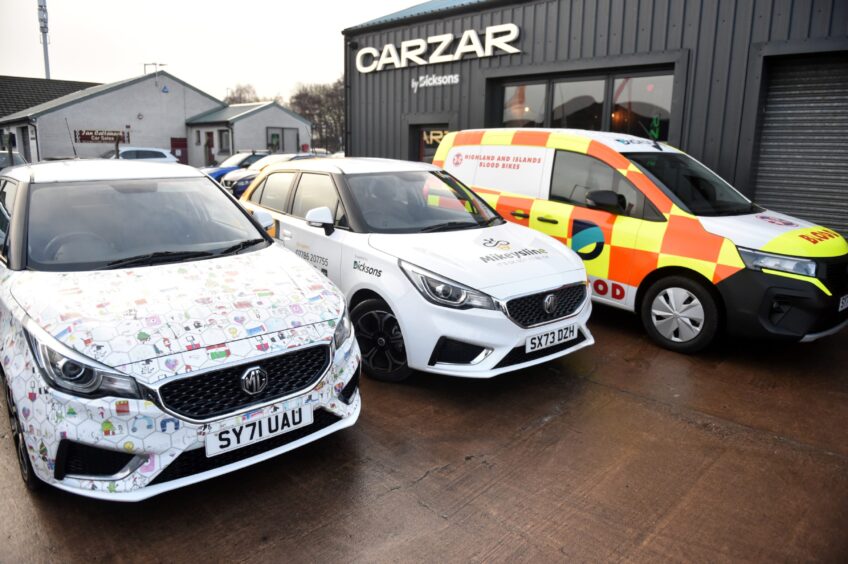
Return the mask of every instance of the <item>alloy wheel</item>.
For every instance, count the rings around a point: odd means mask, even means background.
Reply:
[[[391,373],[406,366],[406,357],[403,338],[398,321],[393,314],[385,311],[370,311],[361,316],[357,321],[355,327],[356,334],[362,350],[363,360],[371,371]]]
[[[651,306],[651,318],[654,326],[661,335],[672,342],[684,343],[695,339],[701,332],[704,326],[705,314],[703,306],[697,297],[691,292],[686,289],[678,287],[670,287],[661,291],[654,299]]]

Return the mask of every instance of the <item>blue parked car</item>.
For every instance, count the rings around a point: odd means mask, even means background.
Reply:
[[[216,167],[205,167],[200,170],[208,175],[216,181],[220,181],[223,176],[229,172],[242,168],[246,168],[257,161],[268,155],[268,151],[253,151],[249,152],[242,152],[234,154],[226,159]]]

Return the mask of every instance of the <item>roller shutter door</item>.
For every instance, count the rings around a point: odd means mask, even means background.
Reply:
[[[848,57],[844,53],[839,56],[822,56],[776,60],[768,66],[768,81],[760,126],[759,144],[755,180],[755,199],[761,205],[827,226],[848,235]]]

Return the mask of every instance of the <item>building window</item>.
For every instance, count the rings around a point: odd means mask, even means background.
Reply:
[[[654,76],[620,77],[614,79],[613,86],[611,125],[610,130],[653,139],[667,139],[668,135],[672,95],[673,79],[671,75]]]
[[[626,74],[618,72],[591,78],[575,78],[557,77],[544,82],[521,84],[504,84],[503,89],[503,112],[500,122],[495,126],[514,127],[547,127],[613,131],[667,141],[669,132],[674,75],[670,72],[658,74]]]
[[[201,143],[201,131],[199,130],[195,130],[195,145],[198,145],[198,147]]]
[[[230,153],[230,131],[226,129],[218,130],[218,153]]]
[[[553,83],[553,104],[551,120],[551,126],[557,128],[572,128],[592,130],[601,130],[603,126],[603,110],[605,86],[605,80],[595,80],[563,81]]]
[[[547,84],[543,83],[536,84],[507,85],[504,90],[503,125],[509,127],[544,127],[547,105],[546,98]]]

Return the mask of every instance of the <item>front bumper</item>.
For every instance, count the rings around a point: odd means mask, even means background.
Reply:
[[[23,417],[27,444],[34,470],[40,479],[58,488],[89,497],[119,501],[139,501],[161,493],[237,470],[287,452],[354,424],[361,410],[361,400],[357,389],[360,355],[355,339],[350,339],[335,355],[330,367],[316,386],[295,397],[257,409],[238,412],[205,424],[192,423],[169,414],[151,401],[116,398],[87,399],[69,395],[42,385],[28,390],[23,385],[13,389],[13,395]],[[206,457],[205,442],[207,436],[281,410],[289,410],[297,407],[311,409],[314,419],[312,424],[212,457]],[[74,473],[74,469],[84,466],[68,461],[69,452],[105,453],[104,460],[127,460],[126,464],[109,475]],[[100,464],[89,461],[88,467]]]
[[[563,319],[532,328],[522,328],[508,318],[502,311],[478,309],[457,310],[428,303],[414,290],[398,301],[398,316],[404,336],[408,365],[415,370],[445,375],[472,378],[488,378],[546,362],[595,344],[587,325],[592,309],[589,295],[575,314]],[[448,339],[479,347],[487,352],[470,362],[460,363],[437,362],[434,355],[440,340]],[[524,353],[525,343],[528,337],[565,327],[573,324],[577,331],[575,339],[537,352]],[[404,320],[414,320],[414,324],[404,324]]]
[[[730,335],[751,338],[764,338],[808,342],[838,332],[848,324],[848,309],[839,312],[840,300],[848,294],[848,283],[824,281],[824,286],[832,295],[827,295],[819,286],[811,282],[753,270],[745,269],[722,281],[717,286],[725,305],[727,330]]]

